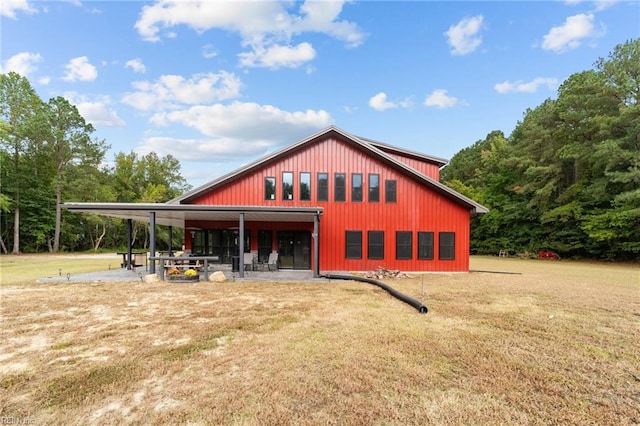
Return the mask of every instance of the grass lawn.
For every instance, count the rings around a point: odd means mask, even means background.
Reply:
[[[205,283],[191,284],[143,283],[35,283],[34,278],[69,270],[77,258],[62,266],[43,255],[20,265],[18,257],[1,257],[0,318],[0,416],[4,419],[41,424],[159,424],[163,423],[269,425],[298,424],[584,424],[615,425],[640,424],[640,267],[626,265],[472,257],[472,269],[520,273],[413,274],[413,278],[385,282],[428,305],[426,316],[372,285],[347,281],[311,283]],[[120,260],[114,254],[108,263],[117,268]]]

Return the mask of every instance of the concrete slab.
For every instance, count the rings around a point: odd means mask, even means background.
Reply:
[[[221,265],[214,268],[210,268],[210,272],[220,270],[224,272],[228,280],[232,282],[301,282],[326,281],[325,277],[314,279],[312,270],[291,270],[281,269],[277,271],[244,271],[244,278],[239,278],[239,272],[232,272],[230,265]],[[145,267],[139,267],[134,270],[118,269],[88,273],[45,277],[37,280],[38,283],[63,282],[123,282],[144,281],[144,276],[149,273]],[[201,272],[201,282],[204,281],[204,274]]]

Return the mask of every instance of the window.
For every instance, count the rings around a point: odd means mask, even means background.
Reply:
[[[266,177],[265,180],[265,200],[275,200],[276,196],[276,178],[274,177]]]
[[[346,247],[345,251],[347,259],[362,259],[362,231],[346,231]]]
[[[369,174],[369,202],[379,202],[380,198],[379,178],[379,174]]]
[[[262,263],[267,263],[269,256],[272,251],[273,241],[273,232],[270,230],[258,230],[258,261]]]
[[[385,201],[388,203],[395,203],[397,200],[397,181],[395,180],[385,180]]]
[[[352,202],[363,202],[363,197],[362,184],[363,186],[362,178],[362,174],[352,174]]]
[[[293,200],[293,172],[283,172],[282,177],[283,175],[282,190],[283,196],[283,200]]]
[[[311,174],[307,172],[300,172],[300,201],[311,201]]]
[[[439,232],[439,260],[455,260],[455,232]]]
[[[432,260],[434,257],[434,232],[418,232],[418,259],[425,259]]]
[[[384,231],[368,231],[368,259],[384,259]]]
[[[412,259],[412,231],[396,231],[396,259],[403,260]]]
[[[334,201],[346,201],[346,190],[345,173],[335,173],[334,178]]]
[[[317,201],[328,201],[328,173],[317,173],[317,187],[318,185],[317,194]]]

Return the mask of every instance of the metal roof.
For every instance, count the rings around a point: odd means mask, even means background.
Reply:
[[[270,154],[192,190],[168,202],[168,204],[179,204],[184,206],[217,187],[230,182],[239,177],[243,176],[286,155],[309,144],[332,135],[339,137],[344,141],[355,145],[375,158],[400,171],[427,187],[442,195],[458,204],[468,208],[473,214],[480,213],[486,213],[490,210],[468,198],[400,161],[383,151],[384,148],[412,156],[421,155],[416,153],[354,136],[334,126],[330,126],[282,149]],[[428,157],[433,161],[438,162],[435,157]]]
[[[64,203],[63,208],[73,212],[95,214],[99,215],[146,222],[150,222],[150,213],[154,211],[156,224],[184,228],[186,220],[238,221],[240,213],[244,213],[244,221],[289,222],[313,222],[314,215],[323,213],[322,207],[279,207],[257,206],[222,206],[200,205],[186,205],[159,203],[79,203]]]

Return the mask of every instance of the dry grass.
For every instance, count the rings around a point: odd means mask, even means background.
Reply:
[[[4,418],[28,420],[37,424],[157,424],[161,423],[218,424],[611,424],[640,424],[640,354],[638,350],[640,314],[640,272],[637,266],[474,258],[471,268],[523,272],[519,275],[474,273],[426,275],[388,283],[416,299],[424,299],[430,311],[424,316],[376,287],[357,282],[301,283],[148,284],[144,283],[3,283],[1,291],[0,374],[0,415]]]

